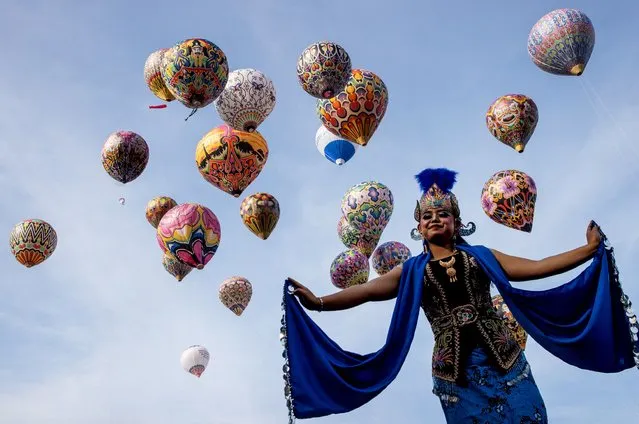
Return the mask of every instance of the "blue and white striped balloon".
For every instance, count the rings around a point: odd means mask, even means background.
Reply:
[[[322,125],[318,130],[316,134],[316,145],[319,151],[329,160],[338,165],[342,165],[353,157],[358,146],[358,145],[333,134]]]

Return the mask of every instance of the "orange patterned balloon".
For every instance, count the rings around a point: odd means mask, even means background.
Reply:
[[[215,128],[206,134],[199,142],[196,148],[195,158],[196,164],[201,174],[208,182],[235,197],[239,197],[242,193],[257,177],[266,163],[269,152],[267,142],[258,131],[248,132],[236,130],[225,124]]]
[[[279,219],[280,213],[280,209],[279,204],[276,198],[270,194],[266,193],[257,193],[245,198],[242,202],[240,208],[240,214],[243,221],[248,229],[262,240],[266,240],[270,235],[274,229]]]
[[[221,302],[234,313],[238,316],[242,314],[250,302],[252,295],[252,285],[246,278],[238,276],[233,276],[223,281],[219,289],[219,297]]]
[[[317,112],[323,124],[330,132],[365,147],[373,135],[384,116],[388,105],[388,91],[383,81],[375,73],[361,69],[353,69],[351,77],[348,81],[346,87],[334,97],[329,99],[320,99],[317,103]]]
[[[529,97],[522,94],[508,94],[500,97],[491,104],[486,114],[486,124],[488,129],[495,138],[520,153],[523,153],[526,146],[533,134],[538,122],[538,109],[534,101]]]
[[[149,223],[156,229],[158,225],[163,216],[171,209],[177,205],[176,201],[170,197],[166,196],[160,196],[152,199],[147,203],[146,212],[146,218]]]
[[[519,324],[515,319],[510,311],[508,307],[505,303],[501,295],[494,295],[492,299],[493,306],[499,317],[504,321],[506,325],[513,333],[518,343],[522,349],[525,349],[527,341],[528,336],[526,332]]]
[[[17,261],[28,268],[40,264],[49,257],[55,250],[57,246],[57,234],[51,225],[44,221],[39,219],[28,219],[19,223],[15,226],[10,234],[10,246],[13,254]]]

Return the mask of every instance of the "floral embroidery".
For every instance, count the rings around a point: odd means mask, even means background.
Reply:
[[[490,294],[490,282],[473,257],[464,252],[457,252],[461,259],[454,265],[459,277],[456,283],[442,277],[446,274],[443,269],[436,269],[436,262],[426,264],[424,280],[425,287],[422,307],[435,335],[435,345],[433,349],[432,366],[433,376],[448,381],[460,381],[461,368],[463,363],[462,350],[467,350],[474,342],[468,331],[477,333],[481,346],[486,348],[497,364],[505,371],[510,370],[521,353],[521,349],[512,332],[497,315],[492,305]],[[459,303],[460,296],[465,298],[464,304]],[[457,299],[456,303],[450,303],[453,298]]]

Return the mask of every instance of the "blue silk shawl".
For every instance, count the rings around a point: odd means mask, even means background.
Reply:
[[[622,292],[612,250],[602,241],[590,265],[574,279],[555,288],[541,291],[522,290],[512,286],[491,251],[485,247],[460,244],[456,247],[473,256],[501,294],[516,320],[542,347],[567,363],[583,369],[606,373],[616,373],[633,367],[639,358],[632,355],[634,350],[639,351],[636,340],[638,327],[628,299]],[[351,411],[365,404],[384,390],[399,373],[410,348],[420,313],[424,272],[430,254],[423,253],[404,262],[396,303],[385,343],[378,351],[363,355],[343,350],[320,329],[288,290],[285,282],[281,336],[285,351],[284,378],[286,382],[285,392],[290,419],[319,417]]]

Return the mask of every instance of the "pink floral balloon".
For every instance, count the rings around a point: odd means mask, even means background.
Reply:
[[[167,212],[160,221],[157,230],[157,241],[164,252],[169,252],[179,261],[190,266],[201,270],[212,259],[218,248],[221,237],[221,231],[220,224],[215,214],[209,209],[199,204],[193,203],[186,203],[174,207]]]
[[[368,281],[369,273],[369,265],[368,258],[362,253],[354,249],[348,249],[337,256],[332,263],[330,273],[332,283],[337,287],[343,289],[355,285],[362,284]]]
[[[524,172],[516,170],[504,170],[494,174],[485,184],[482,191],[481,200],[482,207],[487,216],[499,224],[518,230],[530,233],[532,230],[537,192],[536,185],[533,179]]]
[[[371,259],[373,267],[379,276],[384,275],[396,267],[402,264],[412,256],[410,249],[402,243],[394,241],[390,241],[382,244],[374,251]]]

